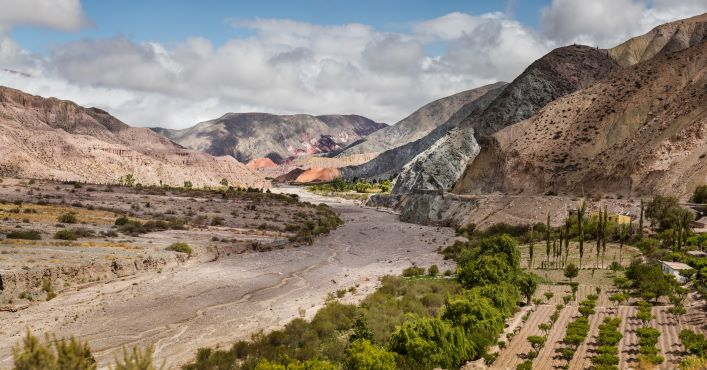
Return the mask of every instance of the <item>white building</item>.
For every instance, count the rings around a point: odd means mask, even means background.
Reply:
[[[680,275],[680,271],[692,269],[689,265],[679,262],[675,262],[661,261],[661,267],[664,274],[669,274],[675,276],[676,280],[681,283],[685,283],[687,280],[686,278]]]

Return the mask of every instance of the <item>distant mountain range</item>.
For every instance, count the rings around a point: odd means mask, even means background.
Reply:
[[[131,127],[102,110],[95,108],[85,108],[69,101],[35,96],[10,88],[0,87],[0,175],[5,176],[90,182],[95,183],[116,183],[121,176],[132,175],[136,182],[145,185],[163,184],[181,186],[188,180],[195,186],[208,185],[218,185],[224,177],[234,186],[263,188],[270,186],[267,181],[231,157],[216,157],[180,146],[148,129]]]
[[[152,129],[186,147],[215,155],[230,155],[244,164],[262,158],[269,158],[274,164],[280,164],[290,158],[306,155],[320,154],[338,150],[379,130],[388,127],[383,123],[378,123],[365,117],[354,115],[330,115],[314,116],[305,114],[289,115],[276,115],[264,113],[228,113],[217,119],[204,122],[183,130],[172,130],[160,128]]]

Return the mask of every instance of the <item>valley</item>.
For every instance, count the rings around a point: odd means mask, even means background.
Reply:
[[[450,229],[409,224],[398,221],[396,215],[359,206],[349,201],[318,197],[295,188],[282,188],[275,191],[297,194],[301,200],[316,203],[325,202],[344,219],[344,224],[326,236],[317,237],[311,245],[266,247],[283,238],[258,229],[247,217],[258,217],[256,212],[238,212],[245,220],[227,218],[225,222],[234,226],[255,226],[254,230],[237,232],[229,227],[207,227],[195,230],[154,232],[135,237],[119,236],[128,245],[103,247],[97,242],[56,245],[51,241],[30,245],[8,244],[8,239],[0,240],[0,274],[6,282],[3,297],[6,306],[9,299],[8,275],[18,274],[22,265],[42,273],[33,281],[35,302],[15,298],[12,305],[0,312],[0,367],[11,365],[10,350],[24,334],[27,327],[34,332],[51,332],[77,336],[90,342],[99,364],[106,364],[126,346],[154,344],[155,358],[171,367],[193,358],[196,348],[229,344],[258,332],[275,329],[297,317],[311,318],[330,295],[339,290],[346,292],[343,302],[357,302],[378,285],[378,277],[388,274],[397,274],[414,262],[424,266],[436,264],[443,269],[454,268],[435,251],[440,246],[449,243],[454,234]],[[99,270],[70,278],[59,277],[54,283],[55,298],[45,302],[46,292],[41,291],[42,276],[56,276],[52,269],[64,270],[81,262]],[[57,191],[51,185],[45,192],[50,193],[56,191],[71,203],[73,194],[86,205],[91,204],[87,185],[73,193],[63,186]],[[176,240],[187,240],[194,250],[192,257],[180,257],[163,249]],[[96,197],[95,203],[111,205],[110,196],[123,196],[122,205],[129,208],[131,196],[116,186],[115,193]],[[160,210],[162,197],[137,196],[132,199]],[[133,271],[132,261],[141,258],[158,260],[154,267]],[[4,197],[12,196],[21,182],[5,179],[3,183]],[[287,215],[288,205],[278,209],[261,205],[257,209],[267,214]],[[221,200],[208,201],[194,194],[197,204],[219,204]],[[112,260],[128,269],[111,272]],[[252,251],[250,247],[255,240],[260,241],[262,251]],[[50,251],[52,259],[42,260],[46,251]],[[191,195],[183,200],[192,205]],[[38,207],[24,203],[23,208]],[[104,268],[99,269],[102,260],[106,260]],[[34,187],[41,189],[43,184],[35,183]],[[237,202],[226,206],[231,210]],[[77,254],[83,257],[66,257]]]

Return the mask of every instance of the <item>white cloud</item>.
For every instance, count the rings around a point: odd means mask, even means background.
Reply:
[[[660,24],[699,14],[707,11],[707,0],[655,0],[651,1],[639,0],[554,0],[550,5],[541,10],[541,23],[543,32],[547,37],[560,43],[582,43],[606,48],[614,46],[632,36],[642,34]]]
[[[611,0],[616,7],[613,11],[608,0],[579,1],[555,0],[542,14],[543,30],[535,31],[499,12],[477,15],[454,13],[413,24],[408,32],[385,33],[363,24],[349,24],[326,26],[281,19],[256,19],[232,21],[232,26],[249,30],[248,36],[231,39],[216,47],[209,39],[194,37],[175,44],[166,45],[155,42],[135,42],[123,37],[84,40],[56,46],[49,55],[41,56],[25,51],[2,31],[15,24],[34,22],[43,26],[64,29],[84,27],[86,20],[77,1],[60,3],[74,5],[72,14],[61,25],[29,19],[17,10],[14,17],[0,14],[0,67],[31,73],[32,77],[0,72],[0,83],[41,95],[50,95],[105,109],[131,124],[180,128],[230,112],[263,111],[282,114],[301,113],[357,113],[381,121],[393,123],[428,102],[457,92],[500,80],[510,81],[532,62],[553,48],[568,42],[608,43],[621,41],[651,25],[697,13],[707,0],[666,1],[654,0],[650,6],[640,0]],[[428,55],[425,46],[442,45],[443,51],[439,56]]]
[[[12,26],[23,24],[49,28],[65,31],[76,31],[84,27],[92,26],[92,22],[86,17],[83,11],[79,0],[0,0],[0,25]]]

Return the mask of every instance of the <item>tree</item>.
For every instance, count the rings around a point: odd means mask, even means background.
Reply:
[[[515,271],[501,255],[483,255],[477,259],[468,262],[458,268],[457,277],[460,282],[464,287],[469,288],[486,285],[495,284],[505,281],[511,281],[515,275]]]
[[[346,357],[345,368],[352,370],[396,370],[396,361],[395,354],[386,350],[382,347],[372,344],[369,340],[361,339],[357,339],[350,344],[346,349]]]
[[[548,333],[551,328],[551,325],[548,323],[542,323],[538,325],[538,328],[547,336]]]
[[[563,267],[567,262],[567,260],[569,256],[569,250],[570,234],[571,224],[569,216],[568,216],[565,221],[565,254],[564,258]]]
[[[574,263],[570,263],[565,266],[564,271],[564,276],[568,278],[571,284],[573,279],[577,277],[578,275],[579,270],[576,265],[572,264]]]
[[[432,368],[436,367],[449,368],[459,368],[466,360],[479,356],[483,348],[475,346],[467,337],[463,328],[458,326],[454,327],[444,320],[437,318],[416,318],[404,322],[392,335],[389,341],[390,350],[397,353],[422,368]]]
[[[551,243],[551,228],[550,224],[551,220],[550,212],[548,211],[547,215],[547,219],[545,235],[546,243],[546,263],[549,264],[550,255]]]
[[[642,239],[643,235],[644,223],[644,203],[643,199],[641,199],[640,204],[640,212],[639,225],[638,236],[639,234],[639,239]]]
[[[229,183],[228,179],[224,178],[223,177],[220,181],[220,184],[225,187],[228,187]]]
[[[527,340],[536,353],[540,351],[544,345],[547,339],[547,337],[543,336],[528,336]]]
[[[554,295],[554,293],[549,291],[548,291],[544,293],[544,295],[547,301],[549,302],[550,300]]]
[[[619,264],[623,263],[622,262],[622,251],[624,243],[626,236],[626,229],[625,225],[621,224],[619,227],[619,247],[620,245],[619,252]]]
[[[679,204],[677,198],[673,197],[656,196],[647,206],[645,211],[645,215],[653,224],[658,226],[659,231],[662,231],[670,229],[676,229],[677,225],[679,221],[680,213],[683,209]]]
[[[184,181],[183,186],[186,189],[192,189],[193,187],[193,185],[191,181]]]
[[[601,233],[603,221],[603,214],[601,209],[600,207],[597,220],[596,231],[596,260],[595,267],[598,268],[599,266],[599,259],[601,247]]]
[[[707,185],[701,185],[696,188],[691,199],[692,202],[702,204],[707,203]]]
[[[584,215],[586,211],[586,202],[582,201],[581,207],[578,211],[578,220],[579,242],[579,269],[582,265],[582,261],[584,253],[584,229],[583,225],[584,221]]]
[[[619,305],[628,299],[627,298],[623,293],[616,293],[614,294],[613,294],[608,298],[611,302],[615,304],[615,307],[617,311],[619,306]]]
[[[533,226],[530,226],[529,233],[529,263],[528,268],[531,269],[533,268],[534,248],[534,236],[533,232],[534,230]]]
[[[365,340],[369,341],[373,340],[373,332],[368,328],[366,318],[361,313],[354,323],[353,327],[353,331],[349,338],[349,342],[353,342],[357,340]]]
[[[524,273],[517,278],[516,282],[521,293],[526,299],[526,304],[530,304],[533,295],[537,289],[538,283],[538,278],[535,274],[529,273]]]
[[[604,218],[602,224],[602,229],[601,233],[602,237],[602,257],[601,268],[604,268],[604,264],[606,248],[607,231],[609,222],[608,219],[608,213],[606,205],[604,208]]]
[[[643,322],[644,326],[653,318],[652,311],[652,304],[648,302],[644,301],[640,301],[636,304],[638,304],[638,308],[636,316],[639,320]]]

